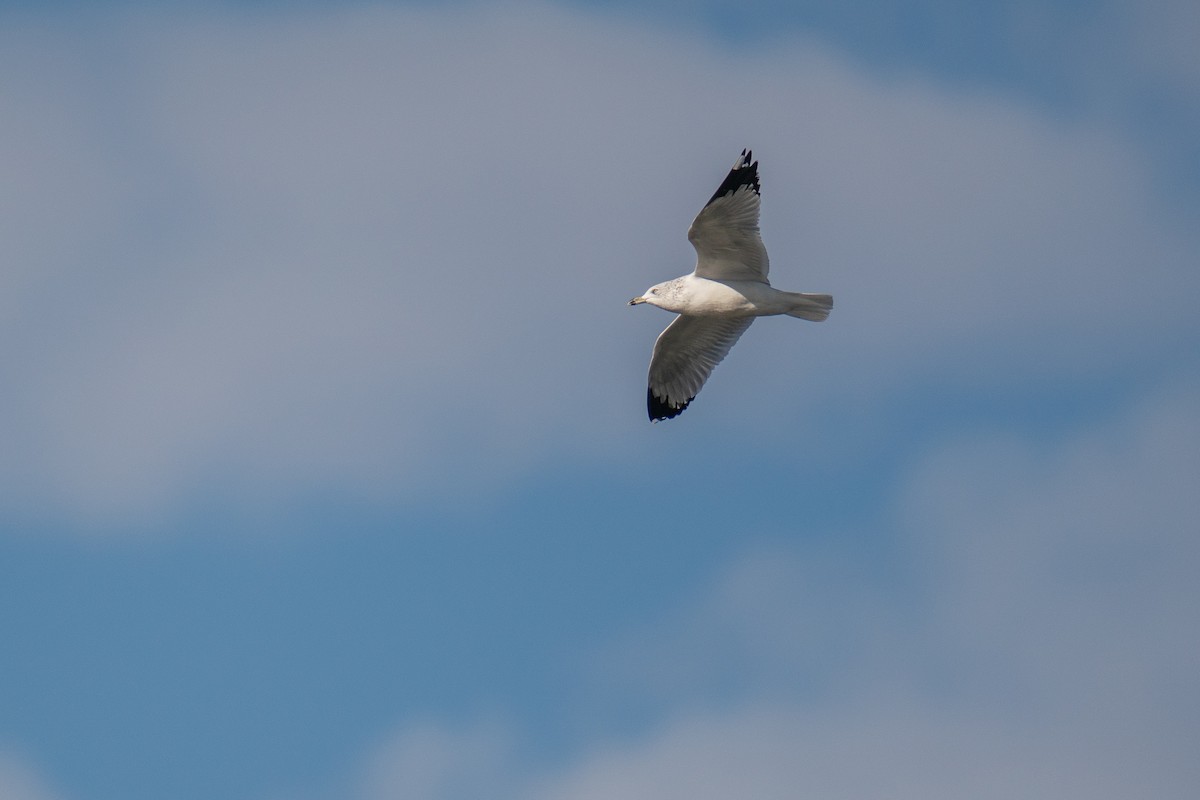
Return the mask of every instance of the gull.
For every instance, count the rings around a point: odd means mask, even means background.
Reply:
[[[781,314],[813,321],[825,321],[834,305],[831,295],[779,291],[768,283],[768,257],[759,232],[760,190],[757,165],[750,150],[743,150],[725,179],[691,224],[688,236],[698,255],[694,272],[653,286],[628,302],[630,306],[645,303],[679,314],[656,339],[648,374],[647,407],[651,422],[675,417],[688,407],[715,368],[757,317]]]

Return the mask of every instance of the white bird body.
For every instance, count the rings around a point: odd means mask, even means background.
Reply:
[[[651,421],[672,418],[683,411],[699,391],[711,373],[757,316],[787,315],[813,321],[826,320],[833,303],[831,295],[788,292],[772,288],[767,279],[769,264],[758,226],[760,199],[757,166],[750,152],[744,149],[731,171],[691,225],[688,235],[697,252],[696,269],[690,274],[657,284],[630,301],[630,305],[648,303],[680,315],[657,338],[648,375],[647,406]]]
[[[724,281],[705,278],[690,274],[651,287],[639,300],[675,313],[699,316],[770,316],[786,314],[811,318],[814,295],[781,291],[762,281],[736,280]],[[824,319],[828,314],[827,308],[819,319]]]

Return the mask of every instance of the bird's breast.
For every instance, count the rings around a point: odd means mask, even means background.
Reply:
[[[761,313],[755,301],[756,295],[761,293],[758,287],[770,290],[769,286],[752,281],[730,282],[717,281],[693,276],[689,287],[687,309],[683,313],[701,316],[733,316],[755,315]]]

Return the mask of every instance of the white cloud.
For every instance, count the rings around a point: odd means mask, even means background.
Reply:
[[[27,760],[8,752],[0,751],[0,796],[7,800],[57,800],[61,797],[52,790],[36,769],[31,766]]]
[[[376,749],[361,770],[356,796],[366,800],[469,800],[482,797],[508,797],[515,772],[514,758],[516,749],[512,734],[503,725],[492,723],[461,729],[452,729],[436,724],[414,724],[401,729]]]
[[[710,51],[700,43],[538,5],[439,12],[375,8],[294,12],[97,15],[92,35],[16,25],[4,39],[38,41],[6,52],[5,117],[22,120],[20,137],[0,151],[3,203],[24,209],[5,231],[17,264],[6,276],[0,375],[12,392],[1,402],[7,513],[65,518],[95,526],[152,520],[215,490],[228,499],[269,503],[314,489],[382,502],[500,486],[567,452],[572,459],[607,458],[644,431],[641,387],[651,342],[667,317],[624,308],[630,295],[690,266],[685,226],[739,148],[751,144],[764,161],[764,228],[779,286],[835,293],[836,316],[821,328],[763,321],[713,381],[762,413],[746,435],[767,437],[766,424],[781,413],[881,396],[923,371],[949,373],[972,384],[1096,375],[1154,352],[1194,326],[1185,299],[1196,288],[1194,231],[1161,218],[1136,151],[1114,139],[1014,103],[954,95],[932,84],[878,80],[803,40],[756,56]],[[763,386],[758,400],[732,388],[749,380]],[[797,370],[770,369],[792,358]]]
[[[622,682],[608,691],[660,691],[669,701],[661,722],[640,736],[590,748],[570,767],[537,780],[539,797],[573,800],[604,797],[652,798],[1031,797],[1059,798],[1188,797],[1200,776],[1190,745],[1200,731],[1200,648],[1193,633],[1200,621],[1195,476],[1200,473],[1200,390],[1187,384],[1162,392],[1123,416],[1052,444],[996,438],[944,447],[924,458],[897,504],[896,540],[879,537],[896,574],[913,573],[909,586],[866,581],[873,558],[848,545],[839,561],[804,551],[754,555],[729,570],[706,597],[617,646],[600,664]],[[741,690],[722,694],[718,679],[728,669]]]
[[[1072,43],[1078,53],[1078,82],[1111,107],[1115,103],[1127,112],[1131,109],[1146,108],[1145,104],[1172,103],[1188,113],[1189,128],[1200,121],[1200,58],[1191,43],[1200,32],[1200,11],[1188,0],[1151,0],[1140,4],[1105,3],[1092,18],[1091,23],[1080,32],[1080,41]],[[1151,92],[1154,96],[1137,98],[1137,93]]]
[[[1154,77],[1167,78],[1172,90],[1183,93],[1192,103],[1200,103],[1200,56],[1190,44],[1200,32],[1200,11],[1195,4],[1179,0],[1160,0],[1139,5],[1136,10],[1122,9],[1118,13],[1129,14],[1132,19],[1126,19],[1134,29],[1130,44],[1136,58],[1144,63]]]
[[[1200,776],[1192,745],[1200,728],[1200,653],[1193,633],[1200,619],[1194,478],[1200,471],[1200,390],[1189,382],[1151,394],[1126,412],[1051,442],[1001,436],[958,442],[919,455],[893,509],[892,530],[875,539],[884,556],[833,536],[812,547],[758,549],[730,566],[703,595],[589,658],[605,678],[588,677],[575,721],[578,725],[600,706],[652,706],[652,724],[624,738],[588,738],[567,762],[554,768],[521,759],[511,728],[488,726],[455,731],[438,725],[410,726],[375,751],[356,780],[368,797],[531,797],[549,800],[715,798],[1062,798],[1190,797]],[[883,557],[893,580],[880,583],[877,559]]]
[[[778,704],[718,714],[686,716],[674,720],[645,742],[595,753],[574,769],[539,784],[528,796],[558,800],[588,800],[617,797],[633,800],[703,800],[734,797],[773,799],[886,797],[893,798],[1123,798],[1143,793],[1164,798],[1187,798],[1195,783],[1179,776],[1177,758],[1171,771],[1160,771],[1158,760],[1137,738],[1113,737],[1107,732],[1048,725],[1024,726],[963,716],[924,706],[874,704],[864,707],[813,710]]]
[[[1200,506],[1194,487],[1200,466],[1200,392],[1189,385],[1145,402],[1124,422],[1053,447],[999,441],[942,451],[925,465],[911,488],[912,528],[925,533],[921,551],[944,593],[938,606],[938,627],[962,647],[963,664],[995,664],[983,672],[997,689],[1039,692],[1038,703],[1065,703],[1129,716],[1149,707],[1164,721],[1173,716],[1181,688],[1200,703],[1193,677],[1200,662],[1200,649],[1187,632],[1197,624],[1200,602],[1193,575],[1200,553],[1194,529]]]
[[[899,645],[905,618],[898,616],[872,582],[868,567],[831,544],[799,551],[778,547],[760,547],[725,568],[703,596],[685,598],[674,611],[624,635],[618,644],[606,643],[596,652],[584,654],[584,667],[599,707],[613,694],[623,697],[621,709],[645,703],[660,711],[700,700],[721,705],[759,699],[764,695],[813,698],[835,693],[863,664],[865,655],[889,651],[907,668],[908,645]]]

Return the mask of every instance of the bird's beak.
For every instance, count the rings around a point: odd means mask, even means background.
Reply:
[[[628,305],[632,306],[635,305],[644,303],[647,301],[641,296],[633,298],[629,301]]]

